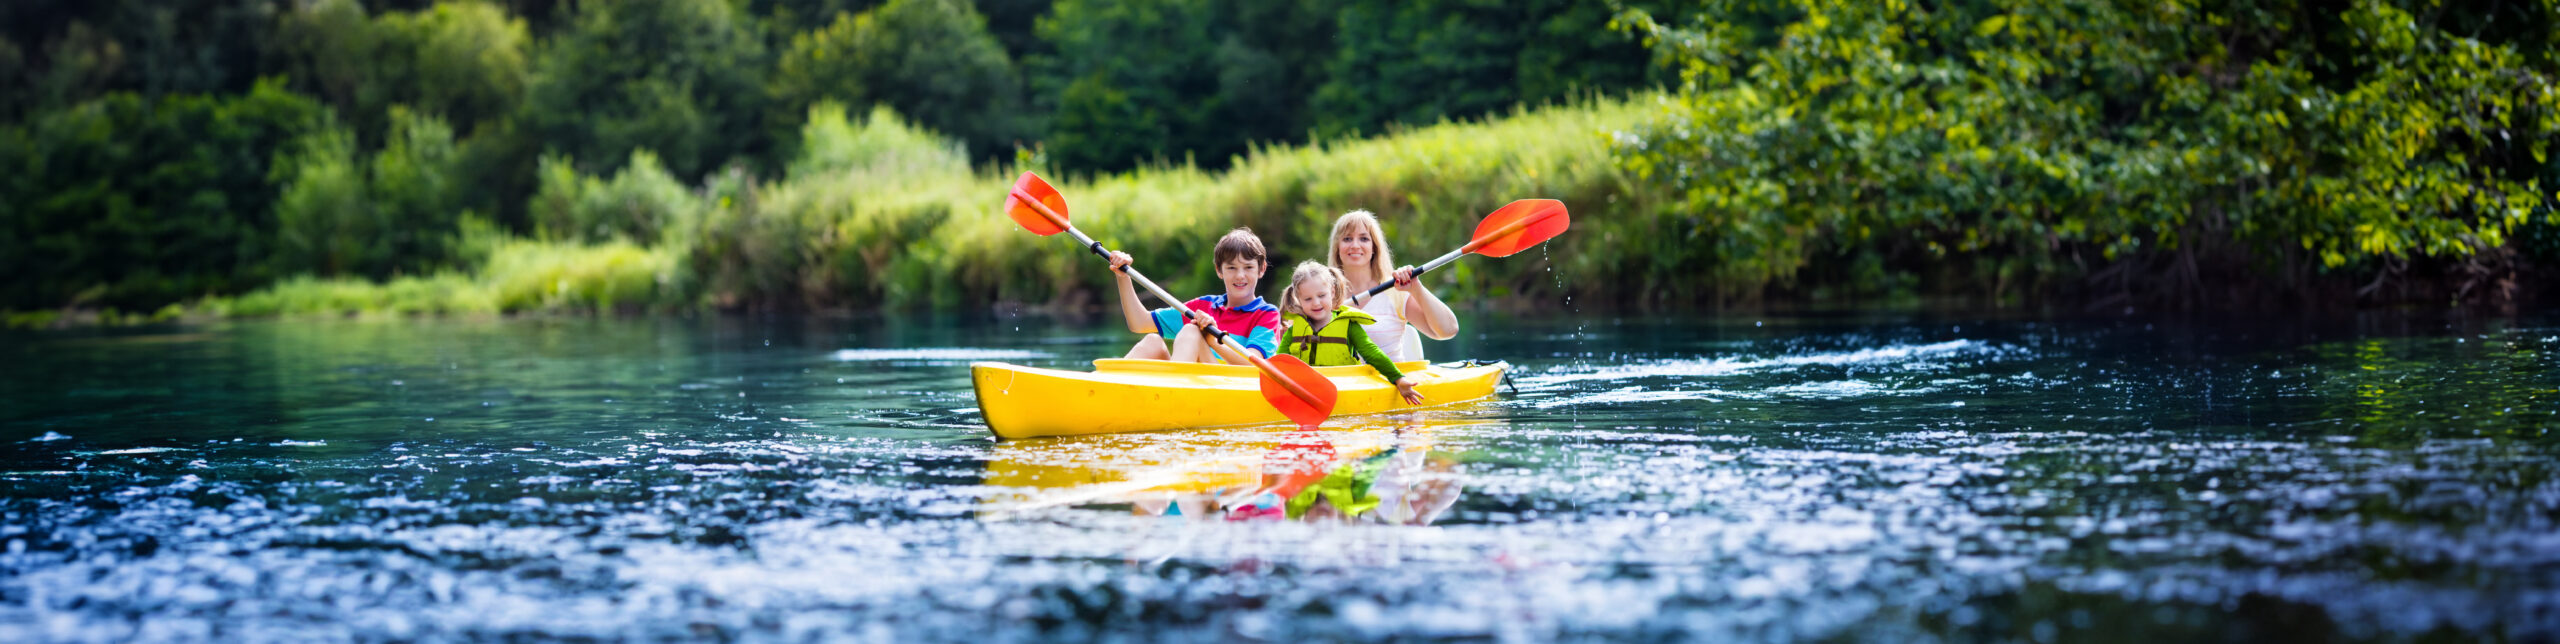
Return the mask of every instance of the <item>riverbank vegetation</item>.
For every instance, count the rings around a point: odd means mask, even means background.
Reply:
[[[1481,5],[1429,2],[639,0],[585,3],[204,0],[172,3],[13,4],[0,15],[0,271],[0,305],[13,325],[223,315],[894,309],[1105,305],[1107,275],[1076,249],[1016,230],[994,211],[1014,173],[1034,169],[1061,183],[1080,225],[1180,291],[1208,283],[1204,244],[1232,225],[1255,227],[1285,260],[1317,256],[1326,222],[1350,208],[1379,211],[1403,260],[1416,263],[1462,243],[1483,214],[1516,197],[1563,198],[1576,215],[1572,234],[1510,260],[1457,262],[1440,281],[1453,299],[1496,306],[1719,306],[1958,297],[1993,305],[2044,303],[2086,309],[2519,301],[2560,267],[2560,166],[2550,142],[2560,134],[2560,3],[2296,2],[2094,3],[2029,0],[1963,6],[1787,0]]]

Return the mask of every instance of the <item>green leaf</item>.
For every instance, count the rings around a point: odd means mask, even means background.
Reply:
[[[2004,14],[1983,20],[1975,26],[1975,35],[1982,37],[1990,37],[2005,28],[2008,22],[2008,16]]]

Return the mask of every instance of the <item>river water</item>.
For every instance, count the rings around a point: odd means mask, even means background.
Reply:
[[[1432,357],[1507,359],[1517,370],[1496,398],[1391,416],[1336,418],[1314,433],[1252,428],[998,443],[982,425],[965,365],[985,359],[1070,369],[1124,349],[1129,338],[1106,320],[801,319],[789,318],[282,321],[0,334],[0,641],[530,638],[828,640],[1609,638],[2095,641],[2553,639],[2560,628],[2560,319],[2390,313],[2283,320],[2155,318],[2064,320],[1916,312],[1578,320],[1482,316]],[[1367,472],[1372,510],[1229,520],[1213,508],[1261,485],[1264,471],[1311,464],[1321,473]]]

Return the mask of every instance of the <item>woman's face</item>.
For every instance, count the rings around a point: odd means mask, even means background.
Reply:
[[[1369,268],[1371,259],[1374,255],[1375,242],[1368,227],[1363,225],[1354,225],[1346,228],[1336,242],[1336,253],[1345,269],[1356,267],[1364,269]]]

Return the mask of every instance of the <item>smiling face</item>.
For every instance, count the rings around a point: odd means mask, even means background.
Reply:
[[[1250,301],[1254,296],[1254,289],[1266,268],[1263,262],[1257,259],[1242,257],[1231,257],[1217,266],[1217,275],[1225,289],[1225,294],[1230,307],[1240,306]]]
[[[1354,286],[1359,286],[1363,280],[1379,280],[1390,268],[1392,259],[1384,243],[1379,225],[1374,215],[1364,210],[1356,210],[1339,217],[1333,227],[1328,256],[1330,265],[1354,277]]]
[[[1320,320],[1324,318],[1333,310],[1337,296],[1333,288],[1318,277],[1307,277],[1298,280],[1290,290],[1292,301],[1288,303],[1296,307],[1296,312],[1303,316]]]
[[[1342,235],[1335,240],[1336,252],[1345,266],[1369,266],[1371,258],[1374,257],[1375,242],[1371,232],[1364,226],[1355,225],[1347,228]]]

